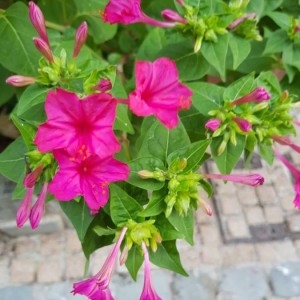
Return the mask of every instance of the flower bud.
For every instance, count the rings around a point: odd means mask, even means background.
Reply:
[[[168,21],[183,23],[184,23],[188,22],[176,12],[172,10],[168,9],[166,9],[162,11],[161,14],[164,19]]]
[[[76,58],[78,55],[81,49],[87,38],[88,34],[88,27],[86,22],[83,22],[78,28],[76,32],[75,39],[75,43],[73,53],[73,58]]]
[[[210,130],[213,131],[217,130],[219,127],[221,123],[221,120],[217,118],[213,119],[211,119],[206,122],[205,124],[205,128]]]
[[[34,190],[34,187],[31,187],[27,189],[25,197],[22,202],[17,211],[16,219],[17,227],[22,227],[28,219],[30,215],[31,204]]]
[[[97,86],[97,90],[98,90],[103,93],[112,89],[112,84],[110,80],[105,78],[102,78]]]
[[[6,79],[6,83],[16,87],[20,87],[30,85],[35,83],[36,81],[36,79],[32,77],[28,77],[20,75],[14,75],[12,76],[11,76]]]
[[[249,122],[245,119],[237,117],[233,117],[233,121],[238,125],[241,131],[245,132],[249,132],[252,128],[252,126],[250,122]]]
[[[38,51],[41,52],[44,57],[51,63],[55,62],[54,61],[53,57],[52,52],[49,46],[43,39],[39,38],[33,38],[34,43]]]
[[[256,18],[256,14],[254,13],[250,13],[248,14],[247,14],[242,17],[237,19],[231,23],[228,27],[228,29],[233,30],[237,27],[243,22],[248,19],[254,19]]]

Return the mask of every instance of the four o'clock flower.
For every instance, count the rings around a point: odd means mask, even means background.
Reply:
[[[48,46],[50,45],[49,42],[46,30],[45,21],[43,14],[39,7],[32,1],[30,1],[29,4],[29,17],[31,22],[35,28],[40,37]]]
[[[206,122],[205,124],[205,128],[210,130],[212,131],[216,131],[219,127],[221,123],[221,120],[217,118],[213,119],[211,119]]]
[[[116,243],[104,263],[100,271],[95,275],[88,279],[73,284],[73,288],[72,292],[74,295],[79,294],[86,296],[92,300],[114,300],[109,289],[109,285],[111,277],[116,260],[122,241],[126,233],[127,229],[128,228],[124,227],[121,232]]]
[[[104,157],[111,155],[120,150],[120,146],[113,132],[113,124],[115,119],[117,102],[111,95],[106,93],[94,94],[80,100],[75,93],[69,92],[58,88],[56,91],[50,91],[47,96],[45,106],[45,110],[48,118],[46,122],[39,126],[36,137],[34,142],[40,152],[48,152],[57,149],[67,148],[69,152],[75,152],[83,145],[87,146],[87,151],[98,155]]]
[[[296,168],[293,164],[284,157],[279,151],[274,148],[273,151],[277,158],[287,167],[294,177],[295,179],[295,187],[294,185],[295,192],[296,194],[293,202],[295,207],[298,209],[300,209],[300,170]]]
[[[112,24],[119,23],[126,24],[139,23],[143,23],[155,26],[164,27],[173,27],[177,24],[174,22],[162,22],[154,19],[148,16],[142,11],[140,2],[142,0],[110,0],[106,6],[104,10],[103,17],[103,21]]]
[[[116,160],[111,156],[103,158],[89,152],[85,145],[82,145],[75,154],[71,154],[65,150],[54,150],[53,152],[54,156],[58,163],[59,167],[58,171],[49,185],[49,192],[55,196],[57,200],[64,201],[68,201],[80,195],[84,197],[84,199],[92,214],[97,213],[101,207],[105,206],[109,197],[109,193],[108,184],[112,182],[123,180],[127,180],[130,171],[128,166],[126,164]]]
[[[288,137],[278,136],[273,136],[272,139],[282,145],[284,145],[288,146],[292,149],[299,153],[300,153],[300,146],[297,145],[291,141]]]
[[[73,58],[76,58],[78,55],[81,49],[87,38],[88,34],[88,27],[86,22],[83,22],[78,28],[76,32],[75,39],[75,41],[73,53]]]
[[[151,276],[151,270],[149,256],[147,248],[144,242],[142,242],[142,248],[144,255],[144,284],[142,293],[140,297],[140,300],[162,300],[158,295],[154,289],[152,285]]]
[[[232,105],[237,105],[245,103],[254,102],[259,103],[265,101],[267,101],[271,99],[271,96],[267,90],[262,87],[258,87],[250,93],[242,97],[231,102]]]
[[[233,117],[232,119],[239,127],[241,131],[245,132],[249,132],[252,128],[252,126],[250,122],[245,119],[238,117]]]
[[[133,113],[139,116],[146,116],[155,115],[161,123],[169,129],[176,127],[179,121],[178,112],[182,109],[188,109],[191,104],[192,91],[186,86],[179,82],[178,73],[175,63],[171,60],[167,58],[160,58],[153,62],[141,61],[136,62],[135,74],[136,80],[136,88],[129,96],[129,107]]]
[[[255,186],[262,185],[264,182],[264,178],[259,174],[212,174],[203,174],[204,179],[205,178],[212,179],[220,179],[225,181],[229,181],[237,183],[239,183],[251,186]]]
[[[32,77],[30,77],[19,75],[14,75],[12,76],[11,76],[6,79],[6,83],[10,84],[11,85],[16,87],[20,87],[30,85],[35,83],[36,81],[36,79]]]

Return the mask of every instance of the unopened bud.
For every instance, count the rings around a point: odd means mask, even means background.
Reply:
[[[14,75],[12,76],[11,76],[6,79],[6,83],[16,87],[20,87],[30,85],[35,83],[36,81],[36,79],[32,77],[28,77],[20,75]]]
[[[183,23],[184,23],[188,22],[181,16],[176,12],[172,10],[168,9],[166,9],[162,11],[161,14],[164,19],[168,21]]]
[[[140,178],[145,179],[153,178],[153,172],[146,170],[140,170],[142,171],[138,171],[138,174]]]
[[[81,49],[87,38],[88,34],[88,27],[86,22],[83,22],[78,28],[76,32],[75,38],[75,42],[73,54],[73,58],[76,58],[78,55]]]
[[[52,52],[49,46],[43,39],[39,38],[33,38],[34,43],[38,51],[41,52],[44,57],[51,63],[55,62],[54,61],[53,57]]]
[[[111,81],[109,79],[103,78],[102,78],[96,88],[98,88],[96,89],[103,93],[107,91],[111,90],[112,86]]]
[[[217,118],[213,119],[211,119],[206,122],[205,124],[205,128],[210,130],[212,131],[216,131],[219,127],[221,123],[221,120]]]

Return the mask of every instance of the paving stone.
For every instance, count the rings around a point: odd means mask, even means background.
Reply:
[[[7,257],[1,256],[0,259],[0,287],[2,287],[6,286],[10,284],[10,274],[9,269],[10,265],[10,259]],[[1,295],[1,292],[0,294]],[[1,297],[0,298],[1,300]]]
[[[65,244],[65,235],[60,232],[55,232],[55,233],[40,235],[40,254],[45,257],[52,256],[59,256],[65,249],[64,250]]]
[[[258,206],[255,206],[251,207],[246,207],[245,210],[246,219],[249,225],[253,225],[264,224],[266,221],[262,208]]]
[[[221,239],[218,227],[215,225],[203,225],[201,226],[200,227],[200,232],[202,241],[204,245],[215,245],[217,246],[221,244]]]
[[[231,238],[235,239],[242,238],[240,239],[246,238],[246,239],[251,237],[249,229],[247,224],[244,218],[242,217],[232,217],[227,219],[227,228],[228,232],[231,237]]]
[[[32,288],[31,286],[10,286],[12,287],[7,287],[0,289],[0,299],[3,300],[31,300],[33,299]]]
[[[256,192],[259,198],[261,204],[262,203],[264,205],[273,205],[279,202],[275,192],[274,187],[271,185],[264,185],[256,188]]]
[[[33,260],[26,258],[16,258],[12,260],[11,265],[11,282],[14,283],[31,283],[35,281],[36,271],[36,262]]]
[[[230,196],[224,194],[220,194],[216,196],[217,202],[218,200],[221,208],[221,213],[227,216],[230,215],[236,215],[240,214],[242,210],[241,207],[241,206],[236,195]]]
[[[225,269],[222,274],[219,290],[218,300],[261,300],[268,296],[269,290],[266,277],[262,269],[257,267],[250,267],[238,268],[237,267]]]
[[[14,242],[15,254],[17,257],[26,258],[33,258],[31,259],[37,258],[39,250],[39,238],[36,236],[23,236],[15,239]]]
[[[84,276],[84,272],[86,260],[82,252],[78,253],[76,253],[71,255],[67,255],[66,262],[66,275],[67,279],[79,279],[83,277]]]
[[[178,241],[177,246],[179,252],[181,256],[181,260],[184,267],[188,270],[192,270],[197,269],[199,265],[201,265],[202,261],[201,256],[201,249],[205,246],[200,246],[200,241],[199,239],[195,239],[195,244],[192,246],[190,245],[186,242],[182,240]]]
[[[289,297],[300,296],[300,262],[287,262],[277,266],[271,270],[270,275],[270,280],[273,291],[276,296],[285,297]]]
[[[244,186],[242,186],[237,189],[237,195],[241,204],[244,205],[254,205],[258,204],[258,198],[255,192],[255,189],[250,187]]]
[[[196,273],[197,274],[192,274],[188,277],[183,277],[179,275],[174,275],[173,284],[172,282],[173,292],[173,298],[164,298],[166,299],[183,300],[181,299],[196,300],[210,300],[215,299],[217,292],[217,285],[216,281],[211,278],[208,274],[200,272]]]
[[[292,232],[299,233],[300,231],[300,213],[293,215],[287,217],[287,221],[289,229]]]
[[[222,266],[228,267],[229,266],[235,266],[239,264],[253,263],[258,261],[256,250],[253,244],[246,244],[242,243],[244,244],[237,244],[223,245],[221,252],[219,249],[222,259]]]
[[[75,253],[83,252],[82,251],[81,244],[77,235],[74,229],[72,230],[67,230],[66,233],[66,251],[68,255]]]
[[[37,282],[40,283],[47,283],[58,282],[62,280],[63,278],[63,267],[64,267],[63,263],[59,257],[55,258],[55,256],[51,256],[47,259],[39,262],[37,270]]]
[[[198,269],[200,265],[200,266],[204,264],[211,265],[217,267],[222,265],[222,256],[220,252],[220,247],[218,246],[209,246],[203,245],[201,248],[200,256],[201,260],[200,264],[195,264],[193,259],[187,257],[187,262],[183,263],[183,266],[187,268],[188,270],[193,269]],[[188,264],[190,267],[189,269],[187,266]]]
[[[283,213],[281,209],[277,206],[266,206],[263,208],[266,221],[270,224],[276,224],[283,223],[284,221]]]

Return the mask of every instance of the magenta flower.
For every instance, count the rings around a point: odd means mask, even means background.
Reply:
[[[42,40],[48,45],[49,45],[49,42],[46,30],[45,21],[43,14],[39,7],[32,1],[30,1],[29,4],[29,17],[31,22]]]
[[[76,58],[78,55],[81,49],[87,38],[88,34],[88,27],[86,22],[83,22],[78,28],[76,32],[75,39],[75,41],[73,53],[73,58]]]
[[[155,26],[164,27],[173,27],[177,24],[173,22],[162,22],[151,18],[144,13],[141,8],[140,4],[141,0],[110,0],[106,6],[104,10],[103,17],[103,21],[112,24],[118,23],[125,24],[139,23],[143,23]]]
[[[176,12],[172,10],[168,9],[166,9],[162,11],[161,14],[164,19],[168,21],[175,22],[183,23],[184,24],[188,22],[181,16]]]
[[[95,275],[88,279],[73,284],[73,290],[72,292],[74,295],[79,294],[86,296],[92,300],[114,300],[109,289],[109,284],[117,256],[123,239],[128,228],[124,227],[121,232],[119,237],[111,252],[108,256],[103,265],[100,271]]]
[[[6,83],[16,87],[20,87],[30,85],[35,83],[36,81],[36,79],[32,77],[30,77],[19,75],[14,75],[12,76],[11,76],[6,79]]]
[[[48,152],[57,149],[66,148],[70,153],[75,152],[84,145],[89,152],[104,157],[111,155],[120,150],[120,146],[113,132],[113,124],[115,119],[117,102],[110,94],[103,94],[105,93],[91,95],[83,99],[79,99],[76,94],[60,89],[49,92],[46,99],[45,108],[48,119],[45,123],[39,126],[36,137],[34,142],[40,152]]]
[[[38,227],[41,220],[44,214],[45,208],[45,203],[48,187],[48,182],[45,182],[42,188],[42,190],[36,202],[31,209],[29,218],[32,229],[36,229]]]
[[[34,187],[29,187],[31,188],[27,188],[26,194],[22,202],[17,211],[16,219],[17,227],[19,227],[19,228],[23,226],[29,218],[30,214],[32,200],[34,189]]]
[[[245,103],[254,102],[259,103],[265,101],[267,101],[271,99],[271,96],[267,90],[262,87],[258,87],[250,93],[238,99],[231,102],[232,105],[237,105]]]
[[[35,37],[34,39],[33,37],[33,41],[35,45],[35,46],[40,53],[51,63],[55,62],[54,61],[52,52],[49,45],[43,39]]]
[[[221,123],[221,120],[217,118],[213,119],[211,119],[206,122],[205,124],[205,128],[210,130],[212,131],[216,131],[219,127]]]
[[[264,182],[264,178],[259,174],[212,174],[203,174],[204,178],[213,179],[220,179],[225,181],[229,181],[237,183],[239,183],[251,186],[255,186],[262,185]]]
[[[298,169],[289,161],[278,151],[275,149],[273,149],[274,153],[279,160],[285,165],[292,174],[294,177],[296,182],[294,188],[296,194],[293,202],[295,207],[298,209],[300,209],[300,170]]]
[[[192,96],[192,91],[186,86],[179,82],[178,73],[175,63],[171,60],[167,58],[160,58],[153,62],[139,61],[136,64],[135,74],[136,80],[136,89],[129,96],[129,107],[137,116],[146,116],[155,115],[163,125],[170,129],[176,127],[179,121],[178,112],[181,109],[187,109],[190,107],[191,103],[190,97]]]
[[[297,145],[291,141],[288,137],[278,136],[273,136],[272,139],[282,145],[284,145],[288,146],[292,149],[299,153],[300,153],[300,146]]]
[[[116,160],[110,156],[102,158],[97,155],[89,153],[88,149],[85,146],[81,146],[75,155],[63,150],[54,150],[53,152],[54,156],[58,163],[59,167],[58,171],[49,185],[49,192],[53,194],[58,201],[68,201],[79,195],[83,196],[85,201],[93,214],[97,213],[101,207],[105,206],[109,197],[109,192],[108,185],[109,183],[127,179],[130,171],[129,167],[126,164]]]
[[[249,122],[245,119],[237,117],[233,117],[232,119],[239,127],[241,131],[245,132],[249,132],[252,128],[252,126],[250,122]]]
[[[158,295],[154,289],[152,285],[151,276],[151,270],[149,256],[147,248],[144,242],[142,242],[142,248],[144,255],[144,283],[142,293],[140,297],[140,300],[162,300]]]

